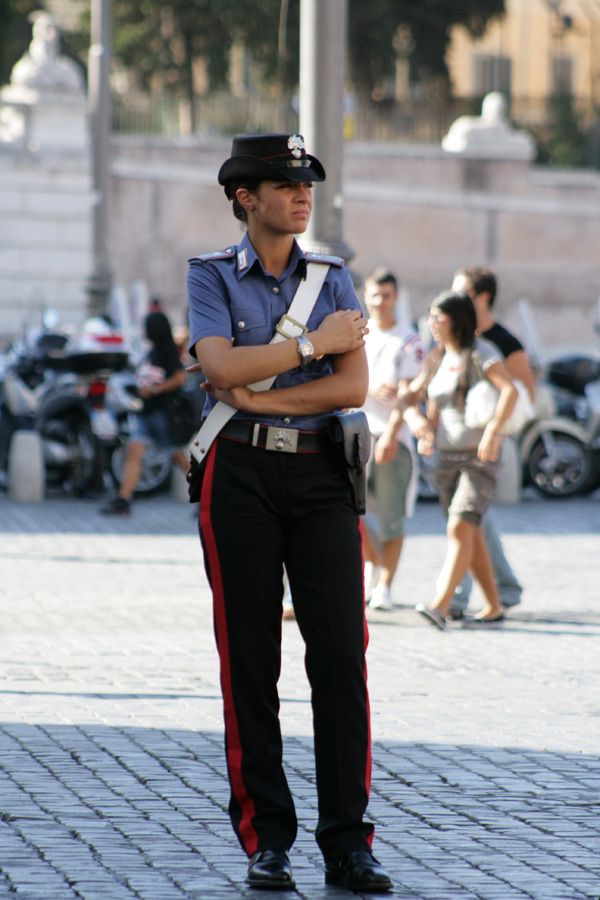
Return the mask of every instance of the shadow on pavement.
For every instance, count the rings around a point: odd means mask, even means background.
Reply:
[[[245,861],[230,828],[226,812],[228,798],[221,733],[83,724],[4,724],[0,726],[0,889],[36,900],[44,898],[178,898],[237,897],[253,893],[244,887]],[[376,824],[375,853],[390,871],[396,884],[395,897],[458,900],[478,898],[589,898],[597,896],[600,876],[600,825],[597,814],[600,757],[530,748],[387,742],[375,743],[371,815]],[[286,740],[286,771],[297,803],[301,831],[291,854],[300,897],[350,896],[346,892],[323,888],[321,860],[311,835],[316,819],[312,741],[306,736]]]

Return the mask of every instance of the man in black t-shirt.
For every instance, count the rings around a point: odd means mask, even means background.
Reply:
[[[468,294],[474,303],[477,316],[477,334],[497,346],[504,357],[505,364],[512,378],[520,380],[526,387],[533,402],[535,395],[535,379],[526,353],[522,344],[508,329],[496,322],[493,311],[497,292],[497,280],[493,272],[488,269],[476,267],[462,269],[456,272],[451,289]]]

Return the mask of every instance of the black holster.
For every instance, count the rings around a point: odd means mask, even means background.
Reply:
[[[367,418],[364,412],[357,410],[356,411],[342,412],[332,415],[329,421],[328,432],[331,439],[340,449],[343,454],[346,465],[346,470],[352,489],[353,504],[355,512],[360,515],[364,514],[366,510],[367,483],[366,468],[369,459],[371,446],[371,438]]]
[[[187,473],[186,478],[188,486],[188,495],[190,503],[196,503],[200,501],[201,488],[204,469],[205,469],[205,459],[200,463],[192,454],[190,457],[190,466]]]

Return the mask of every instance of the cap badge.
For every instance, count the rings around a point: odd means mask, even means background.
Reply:
[[[304,141],[302,136],[294,134],[289,137],[287,142],[287,146],[291,153],[293,157],[297,159],[301,158],[302,153],[305,149]]]

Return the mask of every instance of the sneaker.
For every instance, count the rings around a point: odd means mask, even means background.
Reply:
[[[112,515],[129,516],[131,512],[131,506],[129,501],[120,497],[116,497],[100,509],[100,513],[104,515]]]
[[[380,572],[380,567],[370,561],[366,561],[364,565],[364,575],[365,597],[368,601],[369,600],[379,580]]]
[[[380,583],[375,588],[372,593],[369,603],[369,609],[389,610],[393,609],[393,606],[390,587],[386,584]]]

